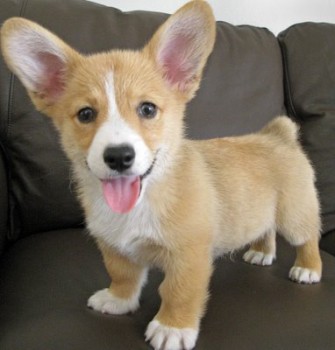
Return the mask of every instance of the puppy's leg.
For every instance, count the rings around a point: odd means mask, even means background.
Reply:
[[[294,265],[291,269],[289,274],[289,278],[299,283],[305,283],[309,284],[319,282],[322,274],[322,264],[318,244],[321,225],[319,211],[319,205],[315,188],[310,182],[304,187],[299,189],[298,185],[286,193],[293,193],[294,195],[283,197],[279,204],[277,221],[279,233],[283,235],[287,241],[297,248],[297,256]]]
[[[124,314],[130,312],[134,312],[139,306],[139,299],[142,287],[146,281],[147,271],[141,266],[135,264],[125,257],[121,255],[113,249],[102,244],[99,244],[103,257],[106,268],[112,280],[110,287],[96,292],[88,300],[88,306],[103,313],[114,314]]]
[[[307,242],[296,248],[297,252],[297,256],[294,265],[290,270],[289,277],[294,281],[301,283],[316,283],[320,281],[322,272],[322,264],[320,256],[318,243],[318,239],[314,238],[307,241]]]
[[[276,244],[275,237],[276,233],[274,229],[272,229],[267,233],[260,239],[251,244],[250,248],[243,256],[243,260],[251,264],[266,266],[271,265],[276,256]]]
[[[190,254],[185,253],[178,257],[170,256],[168,265],[165,270],[166,276],[159,290],[162,301],[160,309],[158,313],[148,326],[146,333],[146,339],[150,341],[155,350],[169,349],[180,350],[188,350],[194,347],[198,336],[200,320],[203,314],[208,295],[208,285],[212,270],[212,261],[209,253],[201,253],[198,247],[195,249],[190,248]]]

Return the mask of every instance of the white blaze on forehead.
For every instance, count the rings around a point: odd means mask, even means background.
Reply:
[[[124,143],[128,144],[133,145],[134,140],[137,140],[139,136],[121,116],[117,105],[115,93],[114,78],[112,73],[108,73],[105,85],[105,89],[107,97],[108,105],[108,113],[106,125],[107,123],[109,127],[108,131],[110,139],[110,143],[116,145]]]
[[[109,73],[107,76],[105,83],[105,89],[108,101],[108,112],[109,116],[113,115],[117,115],[120,116],[120,114],[117,107],[116,98],[114,81],[114,77],[112,73]]]
[[[135,161],[133,165],[129,170],[130,173],[136,175],[140,175],[144,174],[151,164],[154,156],[143,139],[120,114],[115,97],[115,93],[114,78],[112,73],[108,73],[105,84],[105,88],[108,104],[108,112],[106,120],[97,131],[89,150],[87,160],[89,166],[93,173],[101,179],[112,176],[117,174],[108,168],[103,159],[103,154],[106,148],[110,146],[118,146],[122,144],[126,144],[134,148],[135,152]]]

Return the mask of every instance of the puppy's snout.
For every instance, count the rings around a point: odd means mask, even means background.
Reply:
[[[135,151],[132,146],[125,144],[115,146],[110,146],[105,149],[103,156],[104,161],[110,169],[120,172],[122,172],[128,169],[133,165],[135,158]]]

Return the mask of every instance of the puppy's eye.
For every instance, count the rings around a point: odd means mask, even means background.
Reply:
[[[85,107],[81,109],[80,109],[77,114],[77,117],[80,123],[87,124],[92,122],[96,119],[97,113],[97,111],[89,107]]]
[[[141,117],[148,119],[151,119],[155,117],[157,113],[157,106],[154,104],[150,102],[141,102],[137,108],[137,114]]]

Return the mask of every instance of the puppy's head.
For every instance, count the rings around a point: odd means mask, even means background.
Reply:
[[[20,18],[13,18],[6,21],[1,29],[1,45],[4,58],[9,67],[18,77],[26,88],[36,108],[51,118],[60,132],[62,143],[65,151],[74,164],[77,172],[88,172],[101,181],[103,192],[107,202],[114,211],[122,213],[128,212],[136,205],[148,182],[165,175],[172,162],[183,136],[183,115],[186,104],[194,95],[199,86],[203,69],[214,44],[215,36],[215,21],[210,7],[204,1],[196,0],[187,4],[168,19],[158,30],[146,46],[140,51],[115,51],[87,56],[82,55],[70,47],[53,34],[33,22]]]

